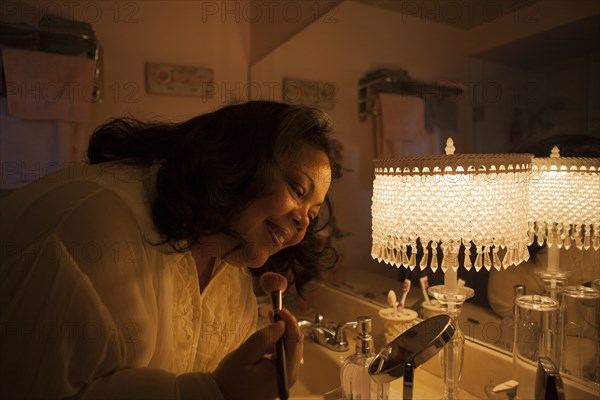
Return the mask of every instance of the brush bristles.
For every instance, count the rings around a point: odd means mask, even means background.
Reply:
[[[282,275],[278,273],[270,272],[265,272],[260,278],[260,285],[264,292],[268,294],[279,291],[283,292],[287,289],[288,283],[286,278]]]

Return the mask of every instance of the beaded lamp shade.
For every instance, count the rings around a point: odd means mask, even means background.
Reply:
[[[398,267],[404,265],[412,270],[418,265],[421,270],[429,267],[434,271],[440,267],[444,272],[459,269],[459,252],[462,247],[465,255],[463,264],[466,269],[495,268],[499,269],[528,260],[528,191],[532,154],[471,154],[453,155],[454,150],[450,138],[446,149],[447,155],[391,159],[379,159],[374,161],[375,173],[372,204],[372,257]],[[422,246],[423,256],[417,261],[417,242]],[[475,262],[471,262],[470,254],[476,254]],[[438,262],[438,253],[441,249],[441,263]]]
[[[595,250],[600,249],[600,158],[560,157],[559,148],[553,147],[551,156],[546,158],[533,158],[532,163],[532,177],[530,186],[529,229],[530,243],[537,235],[537,241],[541,246],[545,241],[549,247],[555,246],[568,249],[573,245],[586,250],[591,247]]]

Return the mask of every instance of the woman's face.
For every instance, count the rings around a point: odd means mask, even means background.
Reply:
[[[328,158],[324,152],[308,144],[303,144],[284,161],[280,179],[276,180],[274,190],[268,195],[251,203],[240,215],[238,220],[234,223],[233,228],[247,239],[246,247],[227,257],[227,261],[235,265],[251,267],[252,268],[261,267],[271,255],[287,247],[293,246],[301,242],[309,224],[318,214],[330,186],[331,178],[331,170]]]

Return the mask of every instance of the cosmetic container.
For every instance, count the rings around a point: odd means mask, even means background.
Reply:
[[[383,383],[379,384],[373,381],[368,371],[369,366],[375,357],[373,339],[371,335],[371,318],[365,317],[359,317],[357,321],[358,334],[356,337],[356,349],[355,353],[345,359],[341,367],[340,374],[340,378],[342,389],[343,399],[350,400],[366,399],[375,400],[387,400],[389,391],[389,383]]]

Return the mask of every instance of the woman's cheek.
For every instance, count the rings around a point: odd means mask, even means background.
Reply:
[[[287,247],[289,247],[294,246],[298,244],[303,240],[306,233],[306,231],[305,229],[300,232],[297,233],[289,242]]]

